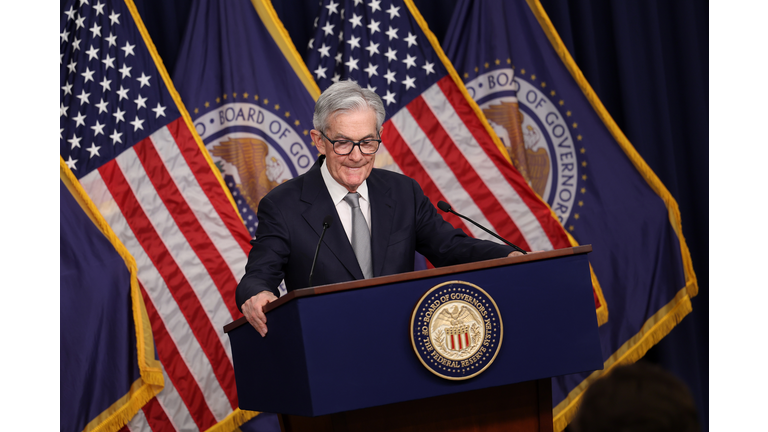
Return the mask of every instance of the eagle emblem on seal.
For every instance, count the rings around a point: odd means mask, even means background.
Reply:
[[[545,191],[550,172],[550,160],[545,148],[541,147],[533,151],[542,136],[529,125],[525,131],[522,131],[523,115],[518,108],[516,103],[502,101],[498,104],[491,105],[483,110],[488,120],[505,129],[511,141],[506,147],[514,166],[521,174],[537,195],[541,198]]]
[[[254,138],[231,138],[213,147],[211,151],[212,155],[221,158],[236,167],[241,182],[237,186],[250,208],[256,211],[260,200],[270,191],[279,184],[278,180],[286,168],[274,157],[268,159],[269,147],[264,141]]]

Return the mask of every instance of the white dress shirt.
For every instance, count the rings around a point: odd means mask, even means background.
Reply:
[[[352,228],[352,222],[351,218],[352,207],[343,199],[349,192],[346,188],[337,182],[330,173],[327,167],[327,161],[325,161],[321,167],[321,172],[323,180],[338,214],[346,234],[351,244]],[[357,188],[357,192],[360,196],[359,203],[360,208],[364,216],[370,232],[371,226],[370,203],[367,186],[367,179]]]

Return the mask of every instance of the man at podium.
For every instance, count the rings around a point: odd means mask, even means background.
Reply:
[[[373,168],[376,153],[381,145],[385,108],[376,92],[362,88],[352,81],[342,81],[328,87],[318,99],[315,107],[311,137],[320,155],[309,171],[276,187],[261,199],[258,209],[259,222],[246,267],[246,272],[236,290],[237,305],[254,328],[263,336],[267,334],[266,317],[261,308],[279,296],[278,286],[284,279],[287,291],[313,286],[329,284],[413,271],[416,250],[438,267],[522,254],[509,246],[469,237],[461,230],[454,228],[439,215],[416,181],[401,174]]]

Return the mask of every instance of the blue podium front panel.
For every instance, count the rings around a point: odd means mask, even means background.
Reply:
[[[314,416],[508,384],[603,368],[587,255],[582,254],[394,283],[386,285],[297,298],[267,313],[269,334],[263,339],[247,324],[230,332],[241,409],[310,416]],[[422,364],[414,351],[410,335],[410,322],[414,307],[424,294],[439,283],[458,280],[479,286],[496,302],[503,324],[503,338],[495,361],[479,375],[462,381],[447,380],[432,373]]]

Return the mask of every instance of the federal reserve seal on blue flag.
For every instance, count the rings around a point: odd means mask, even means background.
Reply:
[[[579,182],[586,179],[585,169],[586,163],[582,160],[578,143],[583,138],[574,132],[579,125],[572,120],[572,112],[564,107],[565,101],[534,74],[527,73],[523,67],[517,71],[508,65],[494,68],[464,83],[468,91],[486,116],[494,130],[505,145],[515,168],[520,172],[537,195],[547,202],[564,226],[569,220],[574,210],[584,204],[577,199],[579,192]]]
[[[429,290],[419,301],[414,309],[411,320],[411,339],[416,354],[423,365],[431,372],[443,378],[453,380],[462,380],[471,378],[481,373],[491,365],[499,351],[503,335],[502,319],[496,304],[489,294],[476,285],[462,281],[450,281],[438,285]]]
[[[307,171],[318,157],[310,137],[315,102],[319,91],[268,1],[239,1],[219,2],[206,0],[194,2],[176,68],[174,83],[188,110],[196,131],[222,176],[246,227],[254,237],[258,224],[258,206],[261,199],[276,186]]]
[[[240,94],[241,101],[222,104],[196,118],[193,124],[210,153],[215,164],[221,171],[238,205],[238,209],[247,227],[254,235],[257,222],[254,217],[261,199],[276,186],[307,171],[316,159],[311,142],[303,131],[308,133],[309,126],[302,127],[298,120],[289,121],[292,113],[286,110],[280,110],[280,105],[257,100],[258,95],[252,95]]]

